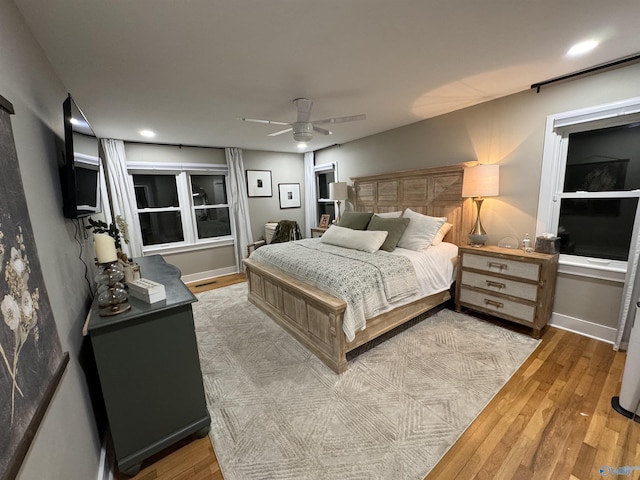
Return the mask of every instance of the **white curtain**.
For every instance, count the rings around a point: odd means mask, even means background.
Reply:
[[[306,152],[304,156],[305,182],[305,231],[302,237],[310,236],[311,228],[316,227],[318,223],[318,216],[316,184],[316,177],[314,169],[314,152]]]
[[[640,273],[638,269],[640,261],[640,209],[637,209],[634,227],[634,231],[630,246],[627,265],[627,270],[620,310],[620,314],[618,322],[616,339],[614,343],[614,350],[622,349],[626,351],[631,328],[635,314],[635,306],[640,294],[640,280],[637,278]]]
[[[235,227],[235,253],[236,261],[239,271],[244,271],[244,267],[242,261],[247,255],[247,245],[253,242],[248,203],[248,198],[245,180],[243,163],[242,150],[238,148],[225,148],[225,154],[228,167],[229,185],[229,191],[230,195],[229,202],[231,213]]]
[[[128,243],[122,242],[122,250],[130,257],[139,257],[143,256],[141,231],[136,206],[135,192],[132,178],[128,173],[124,144],[123,140],[107,139],[100,139],[104,153],[107,175],[107,187],[110,199],[113,222],[120,216],[126,221]]]

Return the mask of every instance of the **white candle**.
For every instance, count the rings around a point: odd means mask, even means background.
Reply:
[[[112,237],[107,234],[94,234],[94,245],[96,256],[98,263],[106,263],[113,262],[117,260],[117,252],[115,246],[115,241]]]

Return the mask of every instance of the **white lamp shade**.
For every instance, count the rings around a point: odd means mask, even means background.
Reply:
[[[336,182],[329,184],[329,199],[338,201],[347,200],[348,198],[348,191],[346,182]]]
[[[465,168],[464,173],[462,191],[462,197],[486,197],[499,195],[499,166],[496,164],[480,164],[473,167]]]

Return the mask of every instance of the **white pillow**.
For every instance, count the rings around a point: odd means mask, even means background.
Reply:
[[[436,235],[431,243],[431,245],[437,245],[441,243],[446,235],[453,226],[452,224],[448,223],[444,223],[440,229],[438,231]]]
[[[376,215],[383,218],[400,218],[402,215],[402,211],[396,211],[392,212],[376,213],[374,214]]]
[[[342,247],[373,253],[380,249],[388,234],[388,231],[378,231],[356,230],[344,227],[333,225],[321,236],[321,242]]]
[[[403,248],[416,251],[419,251],[430,246],[432,242],[439,230],[446,221],[446,217],[432,217],[415,212],[407,208],[402,215],[403,218],[410,218],[410,221],[397,246]]]

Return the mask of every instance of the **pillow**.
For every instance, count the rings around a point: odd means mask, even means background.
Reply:
[[[398,218],[402,216],[402,211],[395,211],[393,212],[375,213],[377,216],[385,218]]]
[[[337,246],[373,253],[381,248],[387,236],[387,231],[360,231],[334,225],[325,232],[320,239],[321,242]]]
[[[446,221],[446,217],[432,217],[415,212],[407,208],[404,212],[402,218],[408,218],[411,220],[397,245],[399,247],[419,251],[430,246],[438,231]]]
[[[387,238],[379,249],[391,252],[395,249],[402,235],[405,231],[410,221],[410,218],[385,218],[375,214],[372,218],[367,227],[367,231],[384,231],[388,232]]]
[[[440,229],[438,231],[431,244],[432,245],[437,245],[441,243],[446,235],[450,230],[453,226],[452,224],[448,223],[444,223]]]
[[[374,213],[360,212],[344,212],[341,217],[340,222],[336,225],[356,230],[366,230],[368,224],[373,214]]]

